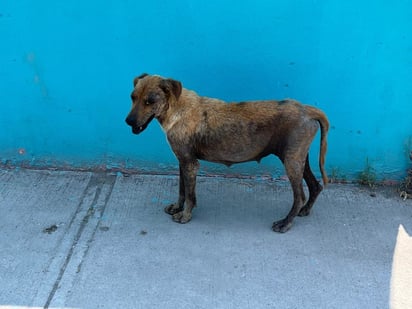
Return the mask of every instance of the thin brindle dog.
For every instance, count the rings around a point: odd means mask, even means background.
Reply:
[[[274,231],[283,233],[290,229],[295,216],[308,216],[317,197],[323,188],[311,171],[308,154],[309,148],[319,128],[321,133],[320,146],[319,165],[324,185],[328,182],[324,167],[327,144],[327,135],[329,124],[327,117],[321,110],[289,99],[280,101],[259,101],[235,103],[226,103],[221,100],[199,96],[195,92],[182,88],[181,82],[154,75],[143,74],[134,79],[134,89],[131,94],[132,108],[126,119],[127,124],[131,126],[133,133],[138,134],[145,130],[151,121],[156,118],[165,132],[169,143],[179,162],[180,179],[178,202],[165,208],[165,212],[172,215],[174,221],[185,224],[192,219],[192,210],[196,205],[196,177],[199,167],[199,159],[228,165],[250,161],[258,161],[271,154],[278,156],[283,163],[293,191],[293,205],[289,213],[284,219],[274,222],[272,227]],[[302,179],[306,182],[309,192],[309,198],[306,202]]]

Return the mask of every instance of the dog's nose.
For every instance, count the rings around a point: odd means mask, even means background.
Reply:
[[[125,120],[126,122],[129,126],[133,126],[134,124],[134,118],[129,115]]]

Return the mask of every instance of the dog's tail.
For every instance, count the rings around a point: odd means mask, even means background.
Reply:
[[[321,172],[324,185],[325,187],[328,183],[328,178],[324,168],[326,152],[327,152],[327,135],[329,128],[329,122],[324,112],[323,112],[319,110],[319,116],[317,119],[320,124],[321,135],[320,146],[319,163],[319,167]]]
[[[311,107],[313,108],[310,108],[311,115],[314,119],[318,121],[320,125],[321,134],[320,143],[319,166],[323,181],[325,187],[328,183],[328,178],[324,168],[326,152],[327,152],[327,135],[329,128],[329,122],[324,112],[316,108]]]

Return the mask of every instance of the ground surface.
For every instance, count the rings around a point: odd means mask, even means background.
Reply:
[[[178,190],[177,177],[88,173],[84,172],[61,172],[18,170],[0,170],[0,308],[200,308],[387,308],[392,304],[408,305],[411,299],[402,292],[406,281],[393,276],[394,251],[401,255],[407,249],[397,243],[398,230],[402,224],[408,234],[412,234],[412,200],[403,201],[393,192],[376,189],[372,195],[369,189],[348,185],[330,185],[320,196],[310,217],[296,219],[291,230],[283,235],[271,231],[272,222],[285,216],[291,207],[292,194],[287,182],[270,182],[263,180],[247,180],[200,177],[197,185],[198,203],[191,222],[185,225],[175,224],[162,209],[176,199]],[[396,269],[412,269],[410,256]],[[393,300],[393,294],[404,299]]]

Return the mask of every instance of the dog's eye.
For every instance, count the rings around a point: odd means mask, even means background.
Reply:
[[[150,105],[155,103],[156,101],[156,96],[154,95],[149,95],[145,103],[146,105]]]

